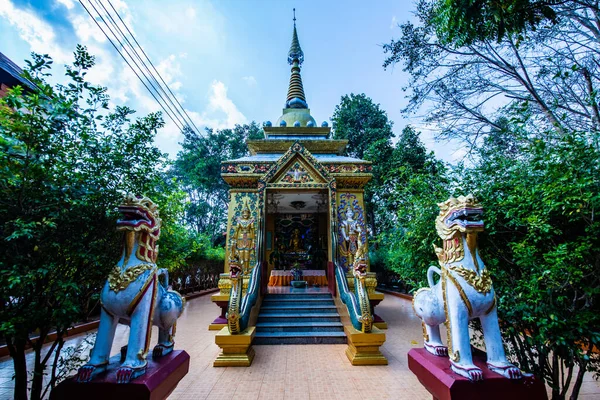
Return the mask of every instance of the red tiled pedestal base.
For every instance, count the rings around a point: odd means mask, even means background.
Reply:
[[[408,354],[408,367],[417,377],[421,383],[433,396],[433,400],[451,400],[474,399],[497,400],[547,400],[547,395],[544,384],[533,377],[525,377],[519,380],[510,380],[489,370],[486,364],[485,353],[474,355],[474,362],[483,372],[484,381],[473,382],[453,372],[450,367],[450,360],[446,357],[436,357],[422,348],[410,350]]]
[[[133,380],[128,384],[116,384],[116,371],[120,365],[119,361],[120,356],[111,357],[109,368],[90,382],[84,383],[78,383],[72,378],[63,381],[53,390],[50,396],[50,400],[66,400],[70,399],[99,400],[121,399],[152,400],[166,399],[169,394],[174,390],[179,382],[187,373],[189,369],[190,357],[187,352],[179,350],[153,361],[149,356],[147,372],[145,374]]]

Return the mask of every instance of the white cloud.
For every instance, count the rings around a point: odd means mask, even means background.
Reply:
[[[123,0],[110,1],[132,33],[137,36],[134,29],[137,23],[142,36],[157,29],[166,37],[176,37],[178,45],[171,48],[161,48],[170,56],[152,61],[179,101],[183,106],[186,95],[194,88],[183,88],[182,81],[184,68],[198,57],[220,51],[226,36],[226,20],[209,1],[200,1],[189,7],[166,7],[160,2],[143,3],[141,7],[130,9]],[[155,144],[163,151],[174,157],[180,149],[182,136],[177,124],[172,121],[109,42],[103,33],[76,0],[54,0],[56,11],[62,13],[71,25],[75,36],[64,42],[84,44],[96,60],[96,65],[88,72],[87,79],[92,83],[107,86],[111,97],[111,109],[116,104],[125,104],[138,111],[138,115],[145,115],[151,112],[162,111],[166,126],[158,131]],[[29,46],[32,51],[51,54],[57,65],[72,62],[73,44],[61,45],[52,21],[36,14],[34,10],[15,6],[15,0],[0,0],[0,19],[6,19],[8,29],[13,29]],[[229,96],[227,86],[221,81],[216,79],[202,84],[208,85],[206,98],[199,103],[195,103],[196,110],[190,110],[191,106],[186,107],[186,111],[200,130],[206,127],[218,129],[231,128],[237,124],[247,123],[247,119]],[[255,76],[245,76],[244,80],[248,86],[256,85]],[[189,60],[186,51],[189,47],[194,49],[194,60]],[[142,45],[151,39],[147,37],[137,37]],[[103,3],[113,16],[114,12],[108,3]],[[150,54],[152,46],[146,43],[149,47],[146,51]],[[199,46],[198,38],[203,38]]]
[[[32,12],[17,8],[12,4],[10,0],[0,0],[0,17],[5,19],[16,28],[21,38],[29,44],[32,51],[43,54],[49,54],[57,63],[67,63],[71,58],[69,52],[64,50],[60,45],[56,43],[56,36],[53,28],[47,23]]]
[[[104,34],[97,25],[87,14],[83,15],[76,15],[72,13],[69,13],[69,18],[72,25],[78,38],[83,43],[88,43],[92,39],[97,42],[102,43],[108,42]]]
[[[179,90],[182,86],[181,82],[175,80],[175,77],[182,76],[181,67],[180,63],[176,61],[176,56],[172,54],[165,59],[160,62],[156,67],[164,81],[168,84],[171,90],[175,91]]]
[[[215,80],[211,85],[211,92],[208,109],[209,112],[216,112],[221,111],[226,115],[224,127],[230,128],[237,124],[242,124],[247,122],[246,118],[237,108],[233,101],[227,97],[227,88],[223,82]]]
[[[57,2],[58,3],[63,5],[69,10],[74,9],[72,8],[76,5],[75,4],[73,0],[56,0]]]
[[[246,83],[248,86],[253,87],[257,85],[257,81],[255,77],[253,76],[245,76],[241,78],[246,82]]]
[[[395,29],[398,25],[398,21],[396,16],[393,16],[391,21],[390,28],[391,29]]]
[[[243,124],[248,122],[247,118],[238,109],[234,102],[229,98],[227,93],[228,89],[222,81],[214,80],[211,84],[208,96],[209,103],[206,109],[201,113],[188,110],[187,111],[191,118],[198,127],[202,126],[217,129],[233,128],[237,124]]]
[[[196,15],[196,9],[193,7],[188,7],[186,10],[186,15],[191,19],[195,19]]]

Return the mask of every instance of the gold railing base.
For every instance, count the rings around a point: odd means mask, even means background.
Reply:
[[[215,342],[222,350],[212,365],[215,367],[246,367],[250,366],[255,355],[255,350],[250,346],[255,335],[255,327],[250,327],[239,334],[233,335],[229,333],[228,327],[224,327],[215,335]]]
[[[371,333],[363,333],[351,326],[345,326],[344,328],[348,341],[348,346],[345,353],[353,366],[363,365],[388,365],[388,361],[380,351],[378,347],[382,346],[386,338],[384,333],[376,327],[373,328]]]
[[[387,322],[374,322],[373,325],[379,329],[388,329],[388,325]]]
[[[208,329],[212,331],[219,331],[225,327],[227,327],[227,324],[219,324],[211,323]]]
[[[217,294],[215,294],[211,296],[211,301],[217,303],[215,302],[224,301],[229,301],[229,294],[224,294],[220,292]]]

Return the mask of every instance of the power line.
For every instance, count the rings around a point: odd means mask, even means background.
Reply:
[[[173,93],[170,88],[164,80],[144,50],[128,27],[112,4],[110,0],[107,0],[109,5],[113,10],[136,44],[141,51],[144,56],[148,61],[165,86],[173,97],[183,112],[199,134],[200,134],[200,130],[196,126],[193,121],[190,117],[177,98]]]
[[[186,125],[176,114],[163,96],[139,65],[128,49],[121,41],[116,33],[112,29],[110,25],[106,21],[103,16],[93,4],[90,0],[88,1],[110,32],[121,47],[130,58],[130,59],[135,65],[147,81],[164,103],[170,112],[169,116],[173,121],[174,117],[179,122],[178,126],[180,130]],[[98,3],[98,0],[95,1]]]
[[[100,0],[96,0],[96,3],[98,3],[106,13],[111,23],[120,34],[139,61],[143,65],[147,72],[154,81],[164,96],[160,97],[167,100],[170,104],[169,109],[174,110],[179,116],[184,125],[189,125],[189,123],[181,113],[182,107],[177,107],[170,96],[166,92],[163,88],[147,65],[142,59],[137,50],[131,43],[110,13]],[[120,19],[119,13],[113,7],[113,9]],[[126,29],[128,29],[122,19],[121,20]],[[164,85],[169,89],[167,84],[163,81]],[[149,80],[147,75],[144,73],[145,77]],[[172,97],[176,96],[171,92]],[[152,87],[156,89],[153,83]],[[160,74],[156,71],[161,79]]]
[[[88,14],[94,21],[98,27],[107,38],[111,44],[123,59],[129,67],[152,96],[156,100],[159,105],[180,130],[183,130],[183,125],[179,119],[171,114],[165,107],[157,97],[153,91],[149,88],[135,68],[131,64],[125,56],[119,49],[112,39],[102,27],[95,17],[85,5],[82,0],[79,0],[80,3],[85,10]],[[103,23],[107,25],[104,19],[97,10],[90,0],[88,0],[90,4],[98,14]],[[148,81],[150,83],[150,81],[140,68],[140,71]],[[157,93],[161,98],[160,93]],[[121,42],[118,43],[122,46]],[[135,64],[135,59],[134,61],[132,57],[132,59]]]

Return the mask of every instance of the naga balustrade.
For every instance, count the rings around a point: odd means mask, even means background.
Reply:
[[[265,286],[264,276],[266,275],[266,261],[258,261],[252,270],[249,277],[247,287],[244,294],[244,277],[243,273],[234,275],[230,273],[231,287],[227,315],[228,331],[233,335],[242,333],[248,326],[252,309],[256,304],[259,298],[263,293]],[[256,254],[262,254],[262,240],[259,236],[256,246]],[[262,223],[260,223],[259,230],[262,231]]]
[[[348,279],[352,279],[335,260],[333,266],[340,297],[343,303],[346,305],[351,322],[354,328],[364,333],[371,333],[374,319],[368,294],[365,279],[365,275],[358,274],[350,268],[348,272],[353,274],[354,282],[354,290],[350,290],[348,286]],[[332,233],[331,238],[333,249],[333,254],[337,254],[337,238],[334,232],[336,232],[334,223],[332,225]]]

